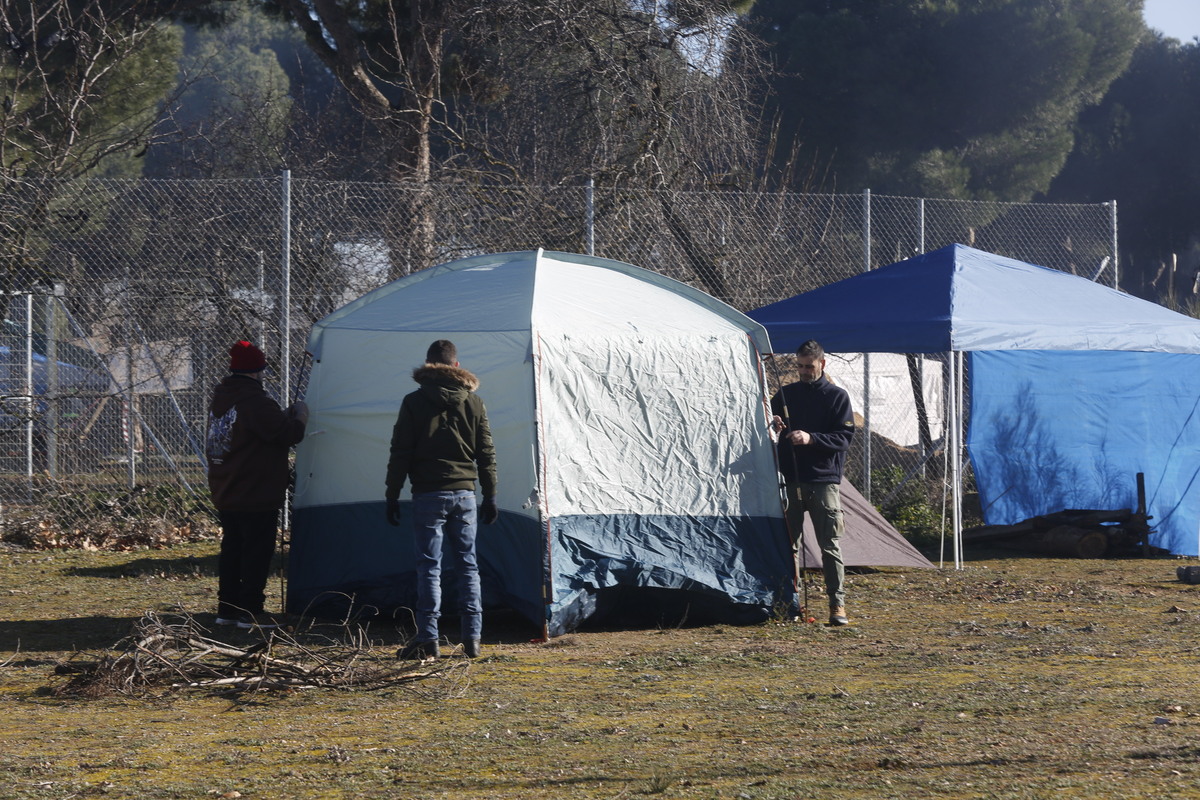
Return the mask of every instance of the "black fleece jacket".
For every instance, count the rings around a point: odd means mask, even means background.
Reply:
[[[771,400],[772,412],[783,418],[786,426],[778,444],[779,467],[788,483],[841,483],[846,456],[855,428],[853,413],[849,397],[845,390],[832,383],[823,375],[813,383],[796,382],[785,386]],[[811,434],[812,443],[802,446],[793,446],[783,438],[792,430],[803,430]]]

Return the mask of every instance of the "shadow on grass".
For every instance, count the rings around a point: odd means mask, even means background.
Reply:
[[[218,556],[215,554],[199,558],[192,556],[176,558],[140,558],[120,565],[88,567],[72,567],[63,571],[68,576],[110,578],[128,578],[147,577],[170,578],[187,578],[216,577],[218,570]]]
[[[0,621],[0,652],[16,652],[30,654],[45,652],[66,652],[78,650],[99,650],[109,648],[133,632],[137,619],[130,617],[115,617],[91,616],[44,620]]]
[[[38,654],[52,653],[45,664],[60,660],[62,653],[81,652],[95,653],[125,646],[125,640],[137,633],[139,624],[145,617],[115,617],[92,616],[47,620],[0,621],[0,653],[26,654],[26,666],[39,661]],[[186,616],[206,638],[239,646],[262,639],[263,632],[256,629],[247,630],[234,626],[217,626],[211,613],[185,615],[175,611],[157,611],[167,621],[176,616],[180,621]],[[290,635],[303,639],[339,640],[359,628],[321,620],[274,615],[287,629]],[[387,624],[361,625],[373,645],[386,647],[399,645],[407,639],[404,631]]]
[[[120,617],[90,616],[45,620],[0,621],[0,653],[24,654],[33,659],[44,653],[56,654],[49,659],[56,662],[62,654],[78,651],[92,653],[123,648],[126,639],[137,633],[138,624],[145,617]],[[188,615],[205,637],[238,645],[261,639],[263,634],[255,630],[243,630],[233,626],[215,626],[213,614]],[[337,626],[322,626],[310,620],[289,620],[289,624],[298,630],[309,631],[327,637],[341,633],[344,629]],[[371,630],[371,638],[386,644],[398,639],[397,635],[386,630]],[[173,611],[158,611],[165,618],[183,615]]]

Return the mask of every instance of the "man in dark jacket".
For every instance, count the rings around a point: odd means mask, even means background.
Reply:
[[[459,598],[458,607],[464,652],[471,659],[480,655],[482,604],[475,547],[477,515],[485,525],[498,520],[495,452],[484,402],[475,392],[480,383],[474,375],[458,365],[456,347],[449,340],[438,340],[429,346],[425,364],[412,372],[420,388],[404,397],[392,434],[386,480],[386,512],[389,525],[400,525],[399,494],[407,479],[411,481],[417,572],[417,633],[414,641],[397,655],[402,658],[431,658],[439,656],[440,581],[443,540],[447,542],[454,556]],[[475,487],[478,478],[484,499],[477,512]]]
[[[839,485],[842,480],[846,456],[855,428],[850,400],[845,390],[831,383],[824,373],[826,360],[823,347],[810,339],[796,350],[800,381],[783,387],[771,400],[775,429],[780,432],[778,447],[779,463],[787,488],[787,520],[794,547],[800,546],[805,511],[809,514],[822,555],[824,577],[830,606],[830,625],[841,626],[850,624],[845,610],[844,569],[840,547],[844,524]]]
[[[308,417],[308,406],[300,400],[284,411],[265,391],[261,380],[267,363],[261,350],[248,341],[239,341],[231,347],[230,374],[215,388],[209,410],[206,449],[209,487],[223,529],[219,560],[219,572],[217,624],[246,628],[275,626],[264,614],[265,589],[276,541],[279,512],[284,502],[289,480],[288,449],[303,438]]]

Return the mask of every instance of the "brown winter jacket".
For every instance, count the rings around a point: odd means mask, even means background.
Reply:
[[[303,439],[306,424],[281,407],[266,392],[260,381],[247,375],[230,374],[216,387],[210,404],[206,442],[209,484],[214,504],[219,511],[270,511],[282,508],[289,479],[288,452],[290,447]]]

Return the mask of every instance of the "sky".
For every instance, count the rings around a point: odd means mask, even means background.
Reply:
[[[1148,27],[1156,29],[1169,37],[1188,43],[1195,37],[1200,37],[1200,0],[1144,0],[1144,18]]]

